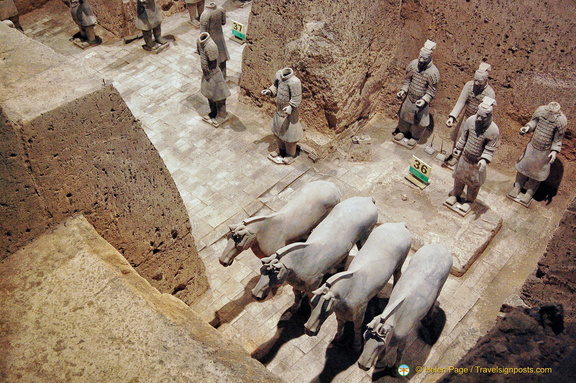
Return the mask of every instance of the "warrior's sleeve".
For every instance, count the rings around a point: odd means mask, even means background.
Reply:
[[[291,80],[289,86],[290,86],[291,96],[289,103],[293,108],[298,108],[301,103],[302,99],[302,94],[301,81],[295,76],[290,79]]]
[[[224,25],[226,24],[226,12],[223,8],[221,11],[221,24]]]
[[[498,144],[499,132],[498,128],[495,123],[491,123],[490,127],[488,128],[489,132],[487,132],[486,137],[487,141],[480,159],[485,159],[489,164],[492,160],[493,156]]]
[[[474,126],[473,120],[470,116],[464,123],[462,127],[462,133],[456,144],[455,149],[462,151],[468,139],[469,132],[470,128]]]
[[[424,96],[422,96],[422,100],[429,104],[435,96],[440,78],[439,73],[437,69],[434,65],[428,69],[428,84],[426,92]]]
[[[271,92],[271,96],[274,97],[277,95],[279,82],[281,79],[281,70],[277,72],[276,72],[273,84],[268,88]]]
[[[562,140],[566,129],[567,121],[567,120],[564,114],[562,113],[560,117],[558,118],[557,123],[558,125],[554,135],[553,141],[551,147],[551,151],[555,151],[559,153],[561,150],[562,144]]]
[[[206,45],[205,44],[204,50],[208,59],[208,61],[217,61],[219,56],[218,48],[217,47],[213,40],[209,39],[209,40]]]
[[[402,90],[407,93],[412,79],[413,72],[415,69],[415,65],[417,65],[417,60],[412,60],[414,61],[410,62],[406,68],[406,71],[404,81],[402,86],[401,89]]]
[[[536,109],[531,119],[526,125],[529,129],[527,133],[534,131],[536,127],[538,124],[540,117],[544,115],[546,112],[545,106],[541,106]]]
[[[209,32],[210,20],[211,17],[200,17],[200,32]],[[205,16],[209,16],[211,15],[207,15]]]
[[[204,49],[200,48],[200,46],[198,46],[199,52],[200,57],[201,55],[201,69],[204,75],[206,75],[209,73],[210,69],[209,65],[209,61],[207,57],[207,55]],[[203,61],[202,56],[206,56],[206,60],[204,60]]]
[[[460,114],[465,106],[468,99],[468,96],[471,86],[473,86],[473,81],[470,81],[465,84],[455,105],[453,109],[449,114],[449,116],[454,117],[452,118],[457,119]]]

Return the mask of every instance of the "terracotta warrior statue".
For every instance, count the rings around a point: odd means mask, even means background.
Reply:
[[[13,24],[15,28],[23,32],[23,29],[19,21],[19,13],[17,9],[13,0],[0,0],[0,20],[2,21],[9,20]]]
[[[532,137],[519,161],[516,165],[517,174],[513,189],[508,194],[510,197],[519,199],[521,203],[528,204],[537,190],[541,182],[547,179],[550,171],[550,166],[555,160],[557,155],[561,149],[563,136],[567,125],[567,119],[560,109],[560,105],[556,102],[551,102],[547,105],[541,106],[537,108],[530,121],[525,126],[521,128],[519,133],[523,135],[527,133],[534,132]],[[526,189],[525,193],[519,196],[521,189]]]
[[[438,70],[432,61],[432,54],[437,44],[428,40],[420,51],[419,58],[412,61],[407,67],[403,86],[397,94],[397,97],[404,100],[399,113],[399,122],[395,134],[394,139],[400,141],[407,137],[409,146],[414,146],[419,140],[425,129],[430,124],[429,105],[436,93],[440,75]]]
[[[69,4],[72,18],[79,28],[79,33],[74,36],[74,39],[78,38],[80,42],[76,44],[82,45],[82,47],[90,45],[98,45],[102,42],[99,37],[95,35],[95,30],[94,30],[97,20],[89,4],[88,0],[65,0],[65,3]]]
[[[145,42],[144,49],[146,50],[158,52],[162,48],[166,47],[169,41],[162,37],[161,32],[162,15],[154,0],[137,0],[137,10],[136,27],[141,30],[142,30]]]
[[[454,187],[445,203],[451,206],[458,202],[462,203],[460,209],[464,212],[470,211],[470,205],[475,201],[481,186],[484,182],[486,178],[486,168],[488,163],[492,160],[494,152],[496,148],[499,135],[499,130],[496,124],[492,121],[492,117],[494,100],[486,96],[483,101],[478,107],[477,112],[466,120],[462,126],[462,133],[453,151],[454,157],[460,157],[452,175],[454,179]],[[465,186],[467,186],[466,198],[462,202],[461,197]]]
[[[196,27],[200,27],[200,17],[204,10],[205,0],[185,0],[186,6],[189,12],[190,18],[190,24]]]
[[[478,106],[486,95],[495,101],[495,90],[488,84],[489,78],[489,72],[491,69],[491,65],[483,62],[479,66],[478,70],[475,72],[473,80],[467,82],[464,86],[457,101],[445,124],[451,129],[462,111],[464,111],[464,115],[457,125],[452,135],[452,141],[456,143],[460,135],[460,129],[463,121],[476,113]],[[449,160],[454,165],[458,159],[453,157]]]
[[[218,64],[218,48],[208,32],[201,32],[197,42],[197,49],[200,55],[202,72],[203,74],[201,84],[201,92],[208,100],[210,108],[210,112],[207,116],[203,117],[204,121],[208,122],[217,127],[227,120],[228,116],[226,110],[226,100],[231,93],[226,83]]]
[[[200,32],[208,32],[217,46],[219,51],[218,64],[225,79],[226,77],[226,62],[230,57],[226,45],[222,27],[226,22],[226,13],[224,9],[212,2],[205,6],[206,8],[200,17]]]
[[[279,148],[268,156],[275,162],[281,161],[286,164],[290,164],[294,161],[297,154],[297,142],[303,137],[303,130],[299,120],[299,114],[298,110],[302,100],[302,94],[301,81],[294,74],[293,68],[285,68],[276,72],[274,83],[267,89],[262,90],[262,94],[277,98],[277,107],[273,117],[272,126],[272,130]]]

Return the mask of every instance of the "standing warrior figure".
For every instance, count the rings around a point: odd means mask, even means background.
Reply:
[[[418,59],[411,61],[407,68],[404,83],[401,89],[397,94],[398,99],[405,99],[399,113],[399,121],[394,138],[397,142],[403,140],[405,137],[409,139],[407,143],[411,148],[417,143],[425,129],[430,123],[429,108],[429,104],[435,96],[437,89],[437,85],[440,79],[440,75],[438,70],[432,62],[432,53],[436,46],[434,42],[427,40],[420,52]]]
[[[463,121],[467,120],[470,116],[475,115],[479,105],[486,96],[495,100],[495,90],[488,84],[489,78],[489,73],[492,65],[482,62],[474,75],[474,79],[466,83],[463,88],[457,101],[446,122],[447,127],[452,128],[463,109],[464,111],[464,116],[457,125],[452,135],[452,141],[456,143],[460,135],[460,129]],[[451,161],[453,166],[456,163],[457,159],[452,157]],[[498,105],[495,101],[493,105]]]
[[[0,0],[0,20],[7,20],[11,21],[15,28],[23,32],[23,29],[19,21],[19,13],[17,9],[13,0]]]
[[[145,42],[144,49],[150,51],[158,52],[167,46],[168,42],[166,39],[161,36],[161,29],[162,15],[154,0],[137,0],[137,10],[136,27],[141,30],[142,30]]]
[[[303,137],[303,130],[299,120],[299,114],[298,110],[302,100],[302,94],[301,81],[294,74],[293,69],[289,68],[285,68],[276,72],[274,82],[268,89],[265,89],[260,93],[273,97],[277,96],[277,107],[273,117],[272,126],[272,130],[278,145],[278,149],[268,155],[273,162],[281,161],[286,164],[292,163],[295,159],[297,152],[297,142]]]
[[[218,64],[225,79],[226,77],[226,62],[230,57],[226,45],[222,27],[226,22],[226,13],[224,9],[212,2],[206,6],[206,8],[200,17],[200,31],[209,33],[212,39],[217,45],[219,54],[218,59]]]
[[[560,105],[556,102],[551,102],[547,105],[541,106],[537,108],[530,121],[525,126],[521,128],[519,133],[523,135],[530,132],[534,133],[523,154],[516,166],[517,174],[513,189],[507,194],[512,198],[518,198],[522,204],[527,205],[531,200],[542,181],[546,180],[550,172],[550,166],[555,160],[557,155],[561,149],[563,136],[567,125],[567,119],[560,109]],[[520,192],[524,187],[526,191],[522,196],[518,196]]]
[[[202,71],[203,75],[201,83],[201,94],[207,98],[210,106],[210,113],[202,118],[204,121],[208,122],[217,127],[226,121],[228,117],[226,110],[226,99],[231,93],[218,66],[218,48],[208,32],[202,32],[199,36],[197,44],[197,49],[200,55]]]
[[[87,0],[70,0],[69,3],[72,19],[79,26],[79,43],[82,47],[90,45],[92,46],[99,45],[101,42],[100,38],[96,36],[94,30],[97,20]],[[78,37],[77,33],[74,37]]]
[[[497,126],[492,120],[492,116],[494,100],[486,96],[483,101],[478,107],[476,114],[468,118],[463,124],[462,129],[462,133],[453,151],[453,155],[460,158],[456,166],[452,175],[454,179],[454,187],[445,203],[451,206],[459,201],[466,185],[467,187],[467,193],[462,205],[458,208],[464,212],[469,212],[471,204],[475,201],[481,186],[485,181],[486,177],[486,166],[492,160],[494,152],[496,148],[499,135],[499,131]]]
[[[190,22],[188,22],[197,28],[200,27],[200,17],[204,10],[205,0],[185,0],[186,6],[188,9],[190,17]]]

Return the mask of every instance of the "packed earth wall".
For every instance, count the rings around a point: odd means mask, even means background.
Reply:
[[[474,368],[469,373],[461,374],[453,371],[445,375],[440,382],[456,381],[461,382],[498,381],[507,375],[512,381],[533,382],[566,382],[575,380],[576,350],[574,346],[576,337],[576,301],[574,294],[576,287],[575,275],[576,261],[576,241],[574,234],[576,227],[576,197],[570,203],[535,270],[522,287],[520,297],[530,308],[502,307],[505,313],[488,334],[481,338],[475,346],[461,359],[456,367],[461,368]],[[533,369],[532,373],[505,374],[501,371],[489,370],[495,368],[506,368]]]
[[[493,116],[501,131],[501,150],[494,162],[512,163],[517,159],[526,144],[519,139],[518,128],[528,121],[537,107],[555,101],[560,103],[569,121],[576,116],[572,95],[576,92],[575,33],[576,10],[572,1],[541,2],[532,0],[521,2],[491,1],[482,0],[449,2],[435,0],[331,1],[275,0],[253,2],[247,37],[248,43],[244,55],[241,85],[245,95],[255,103],[270,108],[271,103],[259,91],[269,86],[277,69],[291,66],[302,81],[303,91],[301,117],[310,131],[316,130],[331,134],[361,125],[378,111],[394,118],[401,104],[395,97],[402,83],[406,65],[418,56],[419,50],[427,39],[435,41],[437,46],[433,59],[441,74],[438,92],[430,107],[435,119],[433,130],[442,136],[451,135],[444,124],[459,95],[464,83],[472,79],[474,72],[482,61],[492,64],[491,83],[496,92],[498,105]],[[573,129],[569,126],[565,138],[562,156],[571,161],[576,158]]]
[[[174,294],[188,304],[205,291],[207,284],[204,266],[196,251],[188,214],[174,182],[159,154],[115,88],[106,84],[87,68],[78,67],[45,46],[27,38],[16,30],[0,25],[1,81],[0,85],[1,131],[0,183],[2,190],[0,233],[1,260],[50,227],[75,214],[82,213],[101,235],[125,256],[134,268],[160,291]]]

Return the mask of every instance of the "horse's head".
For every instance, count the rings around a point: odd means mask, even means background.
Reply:
[[[323,323],[334,311],[339,299],[333,291],[325,284],[322,287],[312,292],[314,296],[311,301],[311,304],[313,308],[309,320],[305,323],[306,333],[312,336],[317,335]]]
[[[256,234],[250,231],[248,227],[245,224],[241,223],[234,225],[229,225],[228,240],[225,248],[222,254],[219,258],[219,262],[226,267],[231,265],[235,257],[239,255],[242,251],[246,250],[252,246],[256,238]]]
[[[255,298],[260,300],[265,299],[268,293],[271,288],[282,284],[286,279],[288,275],[288,270],[284,264],[277,258],[277,253],[267,258],[262,258],[261,276],[256,286],[252,289],[252,293]]]
[[[374,366],[380,355],[385,350],[391,339],[394,327],[390,324],[386,322],[384,318],[380,316],[376,316],[367,326],[367,328],[364,334],[364,349],[358,361],[359,367],[365,370],[367,370]]]

